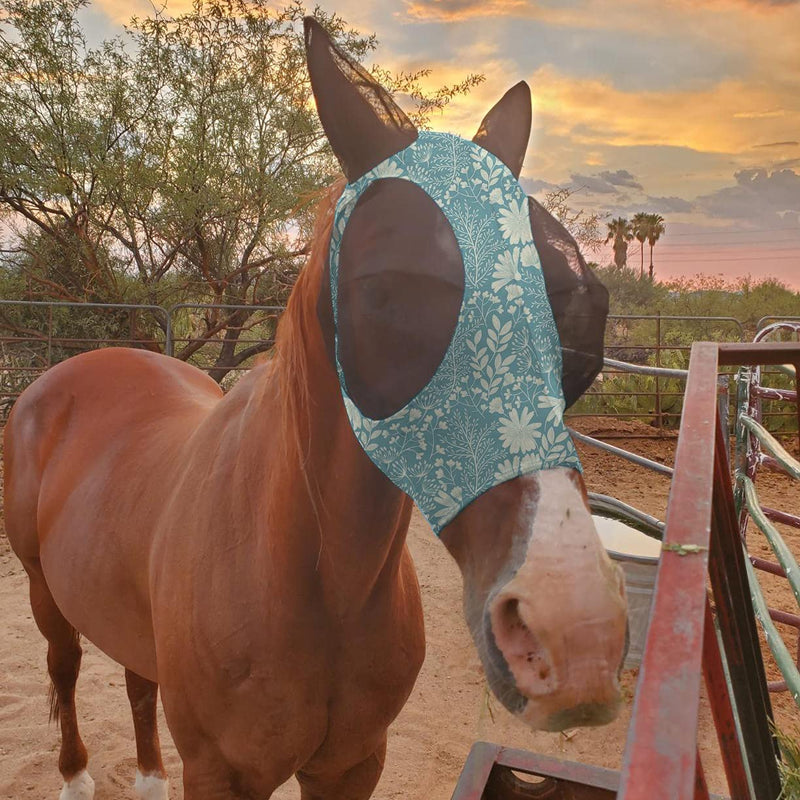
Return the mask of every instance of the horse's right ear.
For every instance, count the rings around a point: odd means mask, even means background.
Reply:
[[[359,65],[351,60],[334,45],[326,31],[314,18],[306,17],[304,23],[307,60],[312,89],[323,128],[350,184],[390,156],[404,149],[417,139],[417,129],[384,89]]]

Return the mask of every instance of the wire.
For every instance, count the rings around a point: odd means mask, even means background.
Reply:
[[[687,264],[708,262],[713,263],[735,261],[755,261],[762,260],[766,263],[778,261],[795,261],[800,263],[800,251],[797,256],[779,256],[771,257],[759,255],[755,255],[751,257],[730,257],[708,258],[672,258],[666,257],[659,259],[659,263],[664,264],[668,263],[677,264]]]
[[[693,233],[689,232],[683,233],[670,233],[670,237],[700,236],[741,235],[745,235],[779,231],[800,234],[800,227],[782,227],[778,228],[755,228],[747,230],[735,230],[719,229],[711,231],[702,231]]]
[[[758,244],[788,245],[790,247],[800,247],[800,233],[797,238],[775,238],[738,241],[719,240],[710,242],[706,241],[694,243],[690,242],[670,243],[667,238],[658,240],[655,246],[662,248],[668,248],[673,249],[677,248],[686,249],[694,247],[720,247],[724,248],[735,247],[739,247]],[[638,241],[629,242],[630,247],[638,251],[640,248]],[[645,243],[645,249],[649,248],[649,244]]]

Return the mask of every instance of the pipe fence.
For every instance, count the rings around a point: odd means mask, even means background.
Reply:
[[[282,307],[183,303],[169,308],[143,304],[117,304],[0,300],[0,421],[4,419],[16,398],[37,377],[55,364],[81,352],[107,347],[122,346],[146,349],[179,358],[203,369],[227,389],[241,372],[251,368],[259,356],[269,351],[273,345],[275,331]]]
[[[775,560],[750,555],[747,566],[752,599],[756,615],[765,633],[765,637],[783,679],[769,683],[770,691],[790,691],[800,708],[800,613],[769,607],[756,574],[756,570],[787,580],[800,608],[800,568],[795,557],[776,525],[782,525],[795,530],[800,529],[800,515],[762,505],[757,491],[757,476],[761,470],[770,470],[800,481],[800,464],[763,426],[763,403],[778,396],[781,400],[794,405],[796,414],[800,417],[800,380],[796,364],[780,365],[795,384],[793,389],[776,389],[762,385],[762,368],[758,365],[743,367],[738,371],[735,459],[735,484],[734,495],[742,540],[748,545],[748,524],[751,519],[774,553]],[[766,342],[788,332],[800,340],[800,321],[792,322],[783,321],[766,325],[756,336],[757,341]],[[793,656],[775,623],[794,629]]]
[[[282,307],[183,303],[167,308],[155,305],[0,300],[0,421],[23,389],[50,366],[84,350],[120,345],[148,349],[180,358],[206,371],[226,389],[272,347]],[[690,345],[695,341],[745,341],[745,324],[732,317],[637,315],[610,315],[606,333],[604,370],[586,394],[569,410],[569,416],[605,416],[643,421],[656,434],[677,431],[683,408],[683,387],[679,375],[687,368]],[[779,394],[766,399],[761,420],[772,433],[792,432],[797,427],[796,416]],[[778,389],[785,388],[787,377],[776,371],[763,370],[764,383]],[[756,328],[767,328],[777,318],[764,316]],[[621,361],[642,368],[634,372],[618,368]]]
[[[603,371],[586,393],[568,412],[569,417],[610,416],[620,419],[633,419],[644,423],[656,433],[677,432],[684,406],[684,388],[682,380],[687,369],[691,346],[695,341],[744,342],[748,337],[748,328],[740,321],[732,317],[665,316],[661,315],[609,315],[605,343],[605,365]],[[793,408],[779,395],[774,395],[763,410],[765,425],[774,433],[791,433],[797,429],[797,416]],[[786,377],[780,369],[771,367],[763,370],[765,384],[780,388],[786,386]],[[761,330],[775,317],[763,317],[751,333]],[[641,367],[636,370],[619,367],[622,363]],[[619,434],[624,439],[637,435],[627,431]],[[733,369],[725,366],[723,374],[733,376]]]

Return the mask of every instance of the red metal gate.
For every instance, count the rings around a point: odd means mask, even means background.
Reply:
[[[655,800],[686,800],[709,797],[697,746],[701,675],[705,680],[729,789],[733,800],[775,800],[780,796],[779,749],[771,729],[772,711],[750,594],[732,487],[727,434],[718,415],[717,374],[722,366],[793,364],[800,374],[800,346],[796,343],[723,344],[702,342],[693,345],[663,545],[644,659],[639,674],[622,769],[618,772],[480,743],[473,748],[453,796],[454,800],[496,800],[532,798]],[[514,771],[540,776],[541,782],[532,784],[519,780]]]

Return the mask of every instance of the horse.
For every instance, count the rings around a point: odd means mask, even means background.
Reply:
[[[34,620],[47,641],[53,715],[61,724],[61,800],[90,800],[94,791],[77,722],[75,695],[83,635],[125,668],[137,749],[136,793],[147,800],[163,800],[169,795],[155,723],[158,692],[182,764],[186,800],[256,800],[296,775],[303,800],[363,800],[371,795],[383,769],[388,727],[410,695],[425,652],[420,590],[405,541],[413,504],[446,498],[429,519],[462,571],[464,610],[491,687],[506,706],[533,726],[554,730],[610,721],[619,706],[618,671],[625,647],[626,611],[621,577],[600,544],[590,519],[584,482],[558,426],[564,398],[545,401],[547,430],[529,421],[524,410],[484,409],[509,455],[472,494],[430,487],[458,464],[419,457],[407,471],[423,488],[403,489],[364,438],[379,428],[388,448],[399,437],[396,416],[446,374],[451,362],[440,352],[463,323],[452,321],[465,292],[464,252],[422,190],[386,175],[355,204],[335,265],[331,242],[344,230],[336,211],[355,180],[416,140],[417,132],[386,93],[340,51],[318,23],[305,22],[309,75],[323,126],[349,183],[337,182],[320,202],[311,251],[279,325],[274,354],[225,393],[198,368],[150,351],[114,347],[79,355],[51,368],[18,398],[5,429],[5,510],[8,539],[28,574]],[[447,138],[442,146],[467,148],[479,172],[489,163],[503,186],[516,182],[530,131],[530,91],[519,83],[487,114],[473,143]],[[466,378],[498,387],[497,370],[510,362],[480,358],[476,337],[500,349],[554,324],[548,305],[539,320],[512,334],[504,325],[469,337],[478,366]],[[460,425],[457,411],[443,412],[433,402],[429,410],[440,435]],[[497,290],[521,309],[520,278],[513,275]],[[521,458],[535,439],[545,441],[542,469]],[[541,374],[529,370],[517,377],[518,385],[543,392]],[[505,231],[530,236],[529,228],[505,216]],[[410,274],[396,265],[416,253]],[[515,364],[537,355],[531,344]],[[560,375],[555,355],[546,376]],[[406,438],[422,441],[419,427]]]

